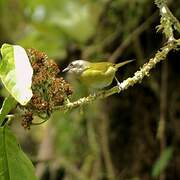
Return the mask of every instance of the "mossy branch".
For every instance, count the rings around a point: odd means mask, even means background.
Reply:
[[[125,90],[129,88],[129,87],[141,82],[145,76],[149,76],[150,70],[155,67],[156,64],[163,60],[165,60],[168,54],[171,50],[178,50],[180,45],[180,39],[176,40],[174,37],[173,32],[173,28],[180,32],[180,24],[178,20],[174,16],[169,9],[166,4],[168,2],[165,0],[155,0],[155,3],[160,10],[161,18],[160,25],[158,26],[158,30],[162,30],[168,40],[167,44],[164,46],[158,51],[157,52],[154,57],[149,60],[149,62],[144,64],[142,68],[138,71],[134,73],[134,76],[127,79],[120,83],[120,87],[116,86],[108,90],[97,92],[99,93],[92,95],[87,96],[89,97],[84,97],[76,101],[72,102],[68,102],[64,105],[59,107],[57,107],[57,109],[65,111],[67,111],[80,106],[91,103],[96,100],[101,99],[103,99],[111,95],[118,93]]]
[[[168,40],[170,40],[174,39],[173,30],[177,30],[180,34],[180,24],[178,20],[172,13],[168,7],[167,5],[167,1],[165,0],[155,0],[155,3],[160,10],[161,19],[160,22],[161,23],[158,27],[158,30],[162,30]]]
[[[102,91],[99,92],[93,95],[90,95],[86,97],[80,98],[79,100],[72,102],[67,102],[65,105],[57,107],[58,110],[67,111],[77,107],[82,106],[86,104],[89,104],[96,100],[103,99],[109,96],[120,92],[125,90],[129,88],[129,87],[141,82],[145,76],[149,76],[149,73],[151,69],[155,67],[155,65],[161,61],[166,59],[167,54],[172,50],[174,49],[175,51],[180,45],[180,39],[178,40],[174,40],[170,42],[159,50],[155,55],[154,57],[150,59],[148,63],[144,64],[142,68],[136,72],[135,71],[134,76],[127,79],[120,83],[120,88],[117,86],[114,87],[108,90]]]

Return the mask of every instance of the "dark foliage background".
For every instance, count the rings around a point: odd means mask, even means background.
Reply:
[[[36,173],[41,180],[70,179],[131,179],[135,180],[142,179],[154,179],[153,172],[157,171],[156,178],[169,180],[180,179],[180,92],[180,64],[179,60],[180,56],[177,52],[171,52],[168,56],[167,61],[158,64],[156,68],[152,70],[150,76],[141,83],[122,93],[66,113],[56,111],[48,122],[40,126],[33,126],[30,131],[24,130],[20,124],[20,119],[16,119],[11,125],[23,147],[24,151],[29,155],[36,167]],[[165,42],[161,32],[157,33],[156,28],[160,21],[159,10],[151,0],[80,0],[76,1],[70,0],[43,0],[23,0],[0,0],[0,44],[7,42],[13,44],[18,44],[26,48],[35,48],[46,53],[57,62],[61,70],[71,61],[77,59],[85,59],[93,62],[98,61],[103,61],[119,62],[123,60],[135,58],[136,61],[120,69],[117,74],[118,79],[122,80],[130,76],[151,57]],[[87,95],[87,90],[72,77],[62,74],[75,90],[71,100]],[[180,1],[169,1],[168,6],[176,17],[180,19]],[[1,86],[1,103],[7,92]],[[163,162],[155,167],[155,165],[160,156]],[[169,150],[170,161],[163,153]],[[166,167],[164,171],[157,170],[163,166]],[[162,127],[166,128],[162,134]],[[180,36],[176,31],[176,37]]]

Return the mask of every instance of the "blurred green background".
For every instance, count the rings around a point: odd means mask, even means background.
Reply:
[[[168,61],[160,63],[143,82],[129,89],[118,95],[114,95],[104,100],[95,102],[89,105],[66,112],[55,112],[47,123],[40,126],[33,126],[29,132],[21,127],[19,119],[14,120],[11,126],[24,150],[35,164],[37,176],[43,180],[87,180],[103,180],[110,179],[125,180],[152,179],[169,180],[180,179],[180,88],[179,53],[171,52],[168,57]],[[45,0],[0,0],[0,44],[6,43],[18,44],[26,48],[35,48],[46,53],[57,62],[61,70],[71,61],[77,59],[83,59],[91,61],[105,61],[118,62],[135,57],[136,61],[120,69],[117,74],[118,79],[122,80],[130,76],[151,57],[165,42],[162,34],[156,32],[156,27],[160,21],[159,11],[152,0]],[[74,89],[73,101],[88,94],[85,88],[72,77],[62,74]],[[180,1],[169,1],[168,5],[175,16],[180,19]],[[1,103],[6,93],[1,86]]]

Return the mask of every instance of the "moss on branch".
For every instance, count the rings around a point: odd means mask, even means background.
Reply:
[[[174,49],[175,51],[180,45],[180,40],[173,40],[167,44],[158,51],[153,58],[150,59],[148,63],[144,64],[138,71],[134,73],[134,76],[127,79],[120,83],[120,88],[117,86],[114,87],[108,90],[102,91],[99,92],[93,95],[90,95],[86,97],[80,98],[79,100],[72,102],[67,102],[65,105],[57,107],[56,109],[58,110],[67,111],[84,105],[89,104],[96,100],[103,99],[114,94],[119,93],[127,89],[131,86],[135,85],[136,83],[140,83],[143,79],[144,77],[149,76],[150,70],[155,67],[156,64],[163,60],[165,60],[169,52]]]
[[[168,7],[167,5],[167,1],[165,0],[155,0],[155,3],[157,6],[159,8],[161,17],[160,24],[158,27],[158,30],[162,30],[162,31],[165,35],[167,39],[172,40],[174,38],[173,31],[173,30],[177,30],[180,34],[180,24],[178,20],[172,13]]]
[[[158,30],[162,30],[168,40],[167,44],[164,46],[158,51],[157,52],[154,57],[149,60],[149,62],[144,64],[138,71],[134,73],[134,76],[127,79],[120,83],[120,87],[116,86],[108,90],[98,92],[97,94],[91,95],[87,97],[80,98],[79,100],[72,102],[68,102],[64,105],[57,107],[57,109],[65,111],[67,111],[80,106],[91,103],[96,100],[101,99],[103,99],[111,95],[118,93],[127,89],[131,86],[135,85],[136,83],[140,83],[143,79],[144,77],[149,76],[150,70],[154,68],[156,64],[163,60],[165,60],[168,54],[171,50],[178,50],[180,45],[180,39],[176,40],[174,37],[173,32],[174,29],[180,32],[180,24],[178,20],[176,19],[167,6],[167,1],[165,0],[155,0],[155,3],[160,10],[161,19],[160,21],[160,25],[158,26]]]

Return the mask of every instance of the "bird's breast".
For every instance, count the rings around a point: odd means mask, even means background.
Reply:
[[[90,88],[101,89],[110,85],[112,82],[115,75],[116,69],[113,67],[109,67],[105,70],[107,71],[102,71],[98,69],[93,68],[93,69],[90,68],[84,71],[81,75],[80,79],[86,86]]]

